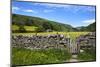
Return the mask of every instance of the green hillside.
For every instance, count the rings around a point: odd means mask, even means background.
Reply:
[[[74,28],[71,26],[71,25],[59,23],[59,22],[52,21],[45,19],[37,17],[23,16],[25,15],[12,14],[12,29],[13,27],[12,31],[15,32],[20,32],[19,28],[20,29],[21,29],[22,32],[27,32],[25,31],[31,32],[29,31],[33,32],[31,31],[36,32],[46,32],[47,30],[52,31],[57,31],[61,32],[65,31],[63,32],[67,32],[71,31],[69,32],[76,31],[78,30]],[[33,27],[36,29],[34,29],[32,28],[31,30],[28,28]]]
[[[87,26],[78,27],[77,29],[80,31],[83,31],[94,32],[96,31],[96,22],[93,23]]]
[[[93,31],[92,32],[96,31],[96,22],[95,22],[91,24],[86,27],[87,29],[85,30],[89,31]]]
[[[66,24],[65,24],[58,22],[53,21],[42,18],[36,17],[27,16],[15,14],[12,14],[12,32],[16,32],[14,33],[18,32],[16,33],[21,32],[19,33],[26,32],[48,32],[46,31],[53,32],[51,31],[56,32],[54,31],[63,32],[79,32],[77,31],[84,32],[84,31],[87,32],[92,32],[96,31],[96,22],[93,23],[89,25],[84,27],[85,26],[75,28],[70,25]]]

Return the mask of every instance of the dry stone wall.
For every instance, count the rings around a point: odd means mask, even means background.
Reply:
[[[88,33],[87,35],[82,35],[80,36],[76,39],[79,51],[80,49],[89,48],[95,48],[96,46],[96,33],[94,32],[90,32],[92,33]]]
[[[69,47],[70,42],[70,38],[64,37],[64,35],[63,35],[57,34],[59,35],[55,35],[41,36],[38,35],[37,37],[37,35],[29,36],[17,35],[19,36],[12,36],[12,46],[15,47],[20,47],[32,49],[43,49],[54,48],[61,49]]]
[[[29,36],[17,35],[13,35],[12,38],[12,47],[18,47],[30,49],[53,49],[51,48],[60,49],[64,49],[64,48],[69,50],[70,53],[75,54],[79,53],[80,51],[80,49],[89,48],[93,47],[94,49],[96,46],[95,47],[96,43],[96,37],[95,32],[91,32],[91,33],[84,35],[80,35],[79,38],[78,36],[74,42],[72,42],[72,40],[68,37],[63,36],[65,35],[59,34],[55,34],[44,36],[37,35]]]

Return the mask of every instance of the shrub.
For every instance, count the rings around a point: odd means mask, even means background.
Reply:
[[[25,26],[19,26],[19,32],[22,33],[26,32],[26,31],[24,27]]]

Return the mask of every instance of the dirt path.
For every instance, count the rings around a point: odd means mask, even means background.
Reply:
[[[80,60],[77,59],[77,55],[72,55],[72,58],[68,61],[71,62],[78,62]]]
[[[77,59],[77,55],[72,55],[72,58],[69,60],[63,62],[77,62],[81,61]]]

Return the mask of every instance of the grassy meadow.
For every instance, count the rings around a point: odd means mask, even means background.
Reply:
[[[27,31],[34,31],[32,32],[37,31],[35,30],[39,27],[31,26],[24,26],[24,29]],[[19,30],[19,26],[17,25],[12,25],[12,31],[18,31]]]
[[[45,64],[56,63],[60,63],[65,62],[65,61],[70,59],[71,58],[71,54],[67,52],[68,51],[64,49],[64,50],[57,49],[53,49],[43,50],[44,49],[38,50],[32,50],[21,48],[12,48],[12,64],[15,65],[24,65],[39,64]]]
[[[17,35],[30,36],[35,35],[39,35],[46,36],[52,34],[61,34],[67,37],[70,37],[72,39],[76,39],[76,37],[79,37],[81,35],[85,35],[89,33],[90,32],[58,32],[54,31],[56,32],[46,32],[34,33],[13,33],[12,35],[16,36]]]

